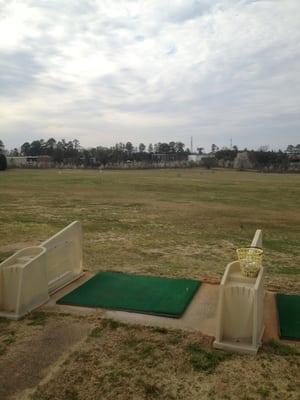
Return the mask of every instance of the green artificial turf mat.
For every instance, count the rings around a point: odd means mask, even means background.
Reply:
[[[90,307],[97,307],[150,314],[168,316],[178,318],[182,315],[199,287],[201,283],[198,281],[186,279],[174,279],[146,276],[140,276],[115,272],[103,272],[97,274],[92,278],[59,300],[57,304],[63,304]]]
[[[296,295],[277,294],[276,297],[280,328],[281,337],[289,339],[300,339],[300,296]]]

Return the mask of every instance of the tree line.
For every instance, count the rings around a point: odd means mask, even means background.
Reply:
[[[64,163],[76,165],[84,165],[88,166],[96,164],[101,164],[105,165],[109,163],[114,164],[135,161],[140,161],[149,162],[155,160],[159,160],[159,156],[164,155],[168,155],[170,160],[179,161],[187,158],[190,153],[189,149],[185,149],[184,143],[172,141],[168,143],[160,142],[146,146],[143,142],[136,147],[131,142],[123,143],[118,143],[110,147],[100,146],[89,148],[83,148],[80,144],[79,140],[75,139],[70,141],[64,139],[57,141],[53,138],[46,140],[36,140],[31,142],[26,142],[22,144],[20,151],[16,148],[9,152],[9,156],[38,156],[45,155],[50,156],[55,163]]]
[[[147,163],[165,161],[186,161],[191,153],[189,149],[185,147],[184,143],[172,141],[168,143],[160,142],[146,146],[143,142],[136,146],[129,141],[126,143],[118,143],[110,147],[100,146],[89,148],[83,148],[80,144],[79,140],[75,139],[70,141],[64,139],[57,141],[53,138],[46,140],[41,139],[23,143],[20,149],[15,148],[9,152],[5,152],[4,144],[0,139],[0,154],[9,154],[9,156],[24,156],[28,157],[45,155],[51,157],[52,161],[56,163],[79,166],[97,166],[111,164],[118,164],[134,162],[142,162]],[[249,151],[250,156],[258,166],[267,166],[271,165],[284,167],[288,165],[290,157],[296,154],[300,154],[300,144],[287,146],[286,151],[270,151],[265,146],[258,149]],[[233,162],[239,151],[238,146],[233,146],[231,149],[224,147],[220,149],[216,144],[212,144],[210,154],[215,161],[210,158],[205,161],[211,166],[217,165],[217,161]],[[205,156],[203,147],[197,147],[197,154]]]

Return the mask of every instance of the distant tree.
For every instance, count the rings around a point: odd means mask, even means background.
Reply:
[[[57,142],[55,149],[53,151],[53,156],[52,154],[53,160],[53,161],[61,163],[63,162],[65,154],[65,143],[64,139],[61,141]]]
[[[79,150],[80,148],[80,143],[78,139],[74,139],[73,141],[73,145],[75,150]]]
[[[131,154],[133,150],[133,144],[131,142],[127,142],[125,146],[126,149],[129,154]]]
[[[37,140],[36,140],[32,142],[30,146],[30,155],[33,156],[37,156],[41,154],[42,152],[42,145],[41,141]]]
[[[47,155],[52,156],[56,145],[56,140],[54,138],[50,138],[50,140],[49,138],[45,144],[45,150]]]
[[[2,152],[0,155],[0,171],[3,171],[7,169],[7,161],[5,156]]]
[[[96,160],[100,165],[104,165],[105,166],[108,162],[108,154],[109,150],[105,147],[99,146],[96,149]]]
[[[204,150],[204,148],[203,147],[199,147],[198,149],[197,147],[197,151],[199,155],[202,155]]]
[[[256,160],[256,162],[259,168],[270,167],[277,168],[286,169],[288,165],[288,155],[285,153],[278,151],[280,152],[268,151],[266,152],[262,151],[254,151],[253,154]]]
[[[9,152],[9,155],[12,157],[18,157],[20,155],[19,152],[17,148],[15,148]]]
[[[142,154],[144,152],[146,148],[145,144],[141,143],[139,145],[139,150]]]
[[[175,147],[176,154],[177,153],[183,153],[184,151],[184,147],[185,147],[184,143],[180,142],[176,142]]]
[[[285,151],[290,154],[299,154],[300,152],[300,144],[295,145],[297,146],[292,145],[288,145],[286,150]]]
[[[202,159],[202,162],[204,166],[208,169],[209,169],[213,168],[216,164],[216,162],[215,158],[211,157],[206,157]]]
[[[148,151],[149,153],[153,153],[154,149],[153,150],[153,145],[150,143],[148,147]]]
[[[258,151],[263,152],[268,152],[269,150],[269,146],[267,145],[263,145],[259,147],[258,150]]]
[[[288,145],[285,151],[288,153],[294,153],[294,146],[292,145]]]
[[[155,143],[154,148],[156,153],[165,154],[169,154],[170,150],[170,147],[168,143],[160,143],[160,142],[156,144]]]
[[[89,150],[84,149],[83,152],[83,160],[84,166],[90,166],[92,163],[92,157]]]
[[[232,161],[236,158],[237,154],[237,151],[232,149],[232,150],[225,148],[226,149],[218,150],[215,154],[214,152],[216,160]]]
[[[25,142],[21,147],[21,154],[24,156],[28,156],[30,155],[30,151],[31,147],[29,142]]]
[[[235,144],[232,148],[233,151],[238,152],[238,148]]]
[[[5,150],[5,148],[4,144],[2,140],[0,140],[0,154],[3,154]]]
[[[217,145],[213,144],[211,146],[211,151],[212,153],[216,153],[219,149]]]
[[[115,146],[115,148],[117,151],[124,152],[126,150],[126,146],[125,144],[120,142],[119,144],[118,142]]]
[[[176,143],[174,141],[170,141],[172,142],[169,142],[169,147],[168,152],[172,154],[176,152],[177,148],[176,150]]]

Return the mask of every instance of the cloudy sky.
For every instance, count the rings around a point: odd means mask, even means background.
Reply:
[[[162,141],[181,140],[189,146],[190,136],[194,137],[194,145],[209,148],[212,143],[222,146],[230,144],[230,139],[240,147],[256,147],[269,144],[272,149],[300,142],[300,0],[67,0],[0,0],[0,138],[8,148],[19,146],[25,141],[49,137],[71,139],[78,138],[83,146],[109,145],[130,140],[135,144]]]

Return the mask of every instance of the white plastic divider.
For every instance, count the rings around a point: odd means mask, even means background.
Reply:
[[[83,266],[82,261],[82,234],[81,225],[77,220],[39,246],[30,247],[20,250],[0,264],[0,316],[17,320],[27,313],[38,307],[49,299],[49,294],[74,280],[81,274]]]
[[[58,233],[40,245],[46,249],[47,278],[49,294],[53,292],[72,280],[82,272],[83,264],[82,241],[82,231],[80,222],[75,221]]]
[[[47,301],[49,297],[45,264],[45,257],[46,249],[42,247],[30,247],[20,250],[0,264],[0,315],[12,319],[18,319],[25,314]]]
[[[256,354],[260,346],[264,330],[263,320],[264,298],[264,267],[261,268],[256,278],[250,278],[242,275],[240,269],[240,265],[238,261],[234,261],[227,265],[220,286],[217,316],[217,321],[216,338],[213,344],[215,348],[226,350]],[[251,243],[251,247],[262,247],[262,230],[257,230]]]

